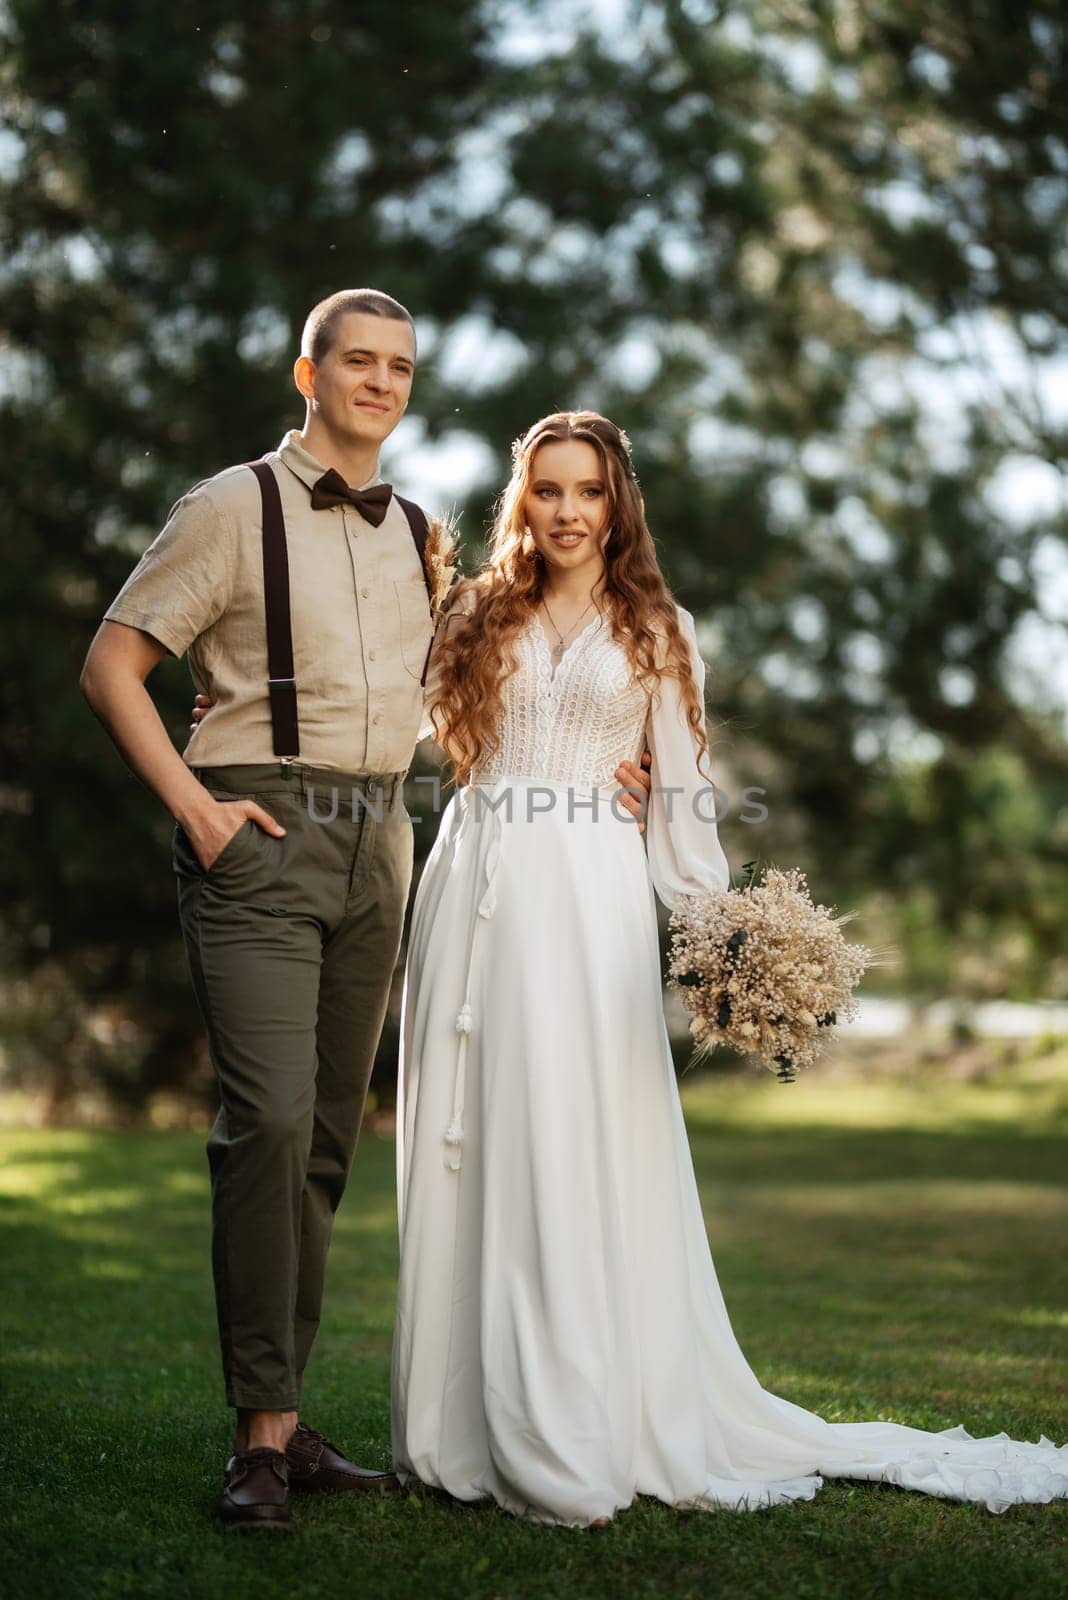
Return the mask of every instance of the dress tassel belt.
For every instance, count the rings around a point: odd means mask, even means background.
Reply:
[[[497,810],[486,805],[492,829],[483,865],[484,883],[472,927],[467,962],[467,977],[463,1001],[456,1017],[455,1029],[459,1037],[455,1072],[451,1119],[444,1134],[445,1166],[454,1172],[460,1169],[464,1136],[463,1122],[467,1049],[475,1019],[471,1003],[471,989],[480,929],[485,922],[492,918],[496,909],[496,877],[501,845],[501,820]],[[463,802],[466,806],[478,804],[470,789],[464,793]],[[505,788],[504,784],[495,787],[489,799],[497,800],[497,790]],[[468,816],[464,826],[470,825]]]

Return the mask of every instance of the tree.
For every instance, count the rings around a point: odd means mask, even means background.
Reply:
[[[80,664],[104,609],[172,503],[191,483],[274,443],[295,412],[287,376],[305,311],[341,282],[385,282],[401,300],[431,294],[444,308],[463,294],[454,260],[410,251],[391,210],[453,164],[452,143],[483,95],[485,34],[477,5],[313,5],[200,1],[173,9],[14,0],[4,20],[3,422],[6,442],[0,500],[4,544],[1,755],[7,816],[0,853],[8,963],[65,972],[89,1006],[125,994],[154,1039],[181,1056],[197,1028],[158,863],[170,833],[165,818],[119,764],[76,689]],[[170,662],[153,677],[153,689],[175,738],[183,742],[190,694],[186,669]],[[176,1069],[150,1050],[133,1072],[138,1082],[161,1080]],[[69,1002],[68,1051],[85,1020]],[[188,1021],[176,1035],[164,1022],[177,1009]],[[52,1037],[50,1045],[59,1072],[66,1052]]]
[[[515,113],[500,166],[508,181],[491,210],[512,233],[491,257],[483,307],[489,324],[510,329],[527,357],[504,384],[466,401],[468,419],[489,435],[493,416],[514,427],[562,402],[595,404],[628,422],[665,560],[685,601],[709,622],[706,637],[729,730],[720,757],[732,771],[754,764],[754,745],[773,754],[769,849],[790,838],[789,818],[804,816],[810,857],[825,884],[898,883],[944,870],[948,843],[967,837],[954,775],[999,749],[1026,769],[1045,825],[1034,832],[1035,872],[1015,877],[1017,915],[1037,933],[1013,980],[1041,984],[1048,969],[1050,902],[1068,903],[1065,841],[1054,825],[1068,795],[1063,697],[1054,686],[1021,681],[1016,640],[1043,609],[1041,570],[1068,535],[1064,506],[1065,412],[1053,404],[1058,361],[1064,361],[1068,143],[1064,16],[1053,4],[856,6],[847,0],[733,5],[667,0],[631,8],[632,27],[607,39],[591,25],[575,46],[514,70],[507,98]],[[952,874],[937,897],[946,937],[958,936],[962,900],[993,908],[1014,841],[1004,837],[993,854],[951,848]],[[918,761],[930,767],[924,832],[906,811],[897,768]],[[1025,472],[1047,492],[1028,514],[1004,509]]]
[[[1011,981],[1040,984],[1065,936],[1064,711],[1050,687],[1021,681],[1016,640],[1043,612],[1040,574],[1068,537],[1063,495],[1065,416],[1049,400],[1065,346],[1065,228],[1068,199],[1064,18],[1052,3],[861,6],[853,0],[652,0],[613,30],[541,0],[522,13],[538,47],[516,49],[516,11],[483,4],[388,6],[202,0],[170,12],[59,0],[12,0],[4,15],[2,362],[3,697],[0,868],[8,970],[56,975],[68,1029],[52,1058],[74,1057],[88,1008],[123,1004],[148,1044],[103,1054],[136,1095],[183,1068],[197,1026],[158,866],[167,822],[117,761],[77,694],[77,671],[102,611],[173,500],[194,480],[265,449],[294,415],[288,370],[302,315],[320,294],[356,281],[385,285],[418,313],[424,357],[414,404],[432,441],[461,430],[491,444],[497,465],[464,507],[470,545],[504,477],[509,439],[558,406],[598,405],[628,426],[655,532],[676,591],[700,618],[722,729],[714,748],[732,783],[767,782],[771,820],[758,840],[726,825],[733,856],[804,854],[825,899],[875,884],[906,895],[925,885],[946,941],[983,939],[960,925],[965,900],[1018,929]],[[190,691],[184,668],[168,663],[152,679],[169,727],[182,740]],[[1005,513],[1022,473],[1048,489],[1046,511]],[[1029,796],[1022,862],[1018,804],[986,803],[999,786]]]

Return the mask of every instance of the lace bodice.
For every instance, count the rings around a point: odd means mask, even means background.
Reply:
[[[650,696],[632,678],[624,647],[613,638],[605,620],[597,616],[570,644],[553,675],[548,641],[537,617],[533,617],[517,641],[518,668],[504,686],[500,746],[473,773],[473,782],[492,782],[507,776],[537,777],[553,782],[609,784],[621,759],[640,760]]]
[[[729,887],[730,871],[718,838],[717,814],[722,817],[727,795],[715,790],[707,751],[698,763],[696,741],[688,722],[678,679],[663,676],[652,695],[632,677],[626,653],[603,617],[596,617],[570,644],[553,676],[549,643],[536,615],[516,640],[517,669],[504,685],[499,747],[470,776],[479,784],[509,778],[539,778],[552,783],[611,785],[621,760],[638,761],[647,745],[652,755],[652,791],[648,806],[646,836],[651,882],[662,901],[673,909],[685,896]],[[703,701],[705,673],[691,613],[678,608],[679,625],[687,644],[699,696]],[[420,738],[433,738],[435,730],[430,715],[436,696],[435,654],[432,650]],[[439,626],[444,629],[465,606],[448,615]]]

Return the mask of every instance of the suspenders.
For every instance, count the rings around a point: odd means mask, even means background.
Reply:
[[[277,478],[267,461],[248,462],[259,483],[262,507],[262,549],[268,668],[268,690],[275,755],[287,762],[300,755],[300,750],[292,640],[289,571],[284,518]],[[393,495],[406,514],[430,599],[430,584],[425,565],[425,549],[428,533],[427,516],[415,502]],[[425,684],[429,650],[421,681]]]

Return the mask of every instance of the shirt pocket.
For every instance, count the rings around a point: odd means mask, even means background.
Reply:
[[[398,620],[401,654],[406,670],[415,680],[421,678],[430,644],[432,629],[428,596],[425,583],[419,580],[394,581]]]

